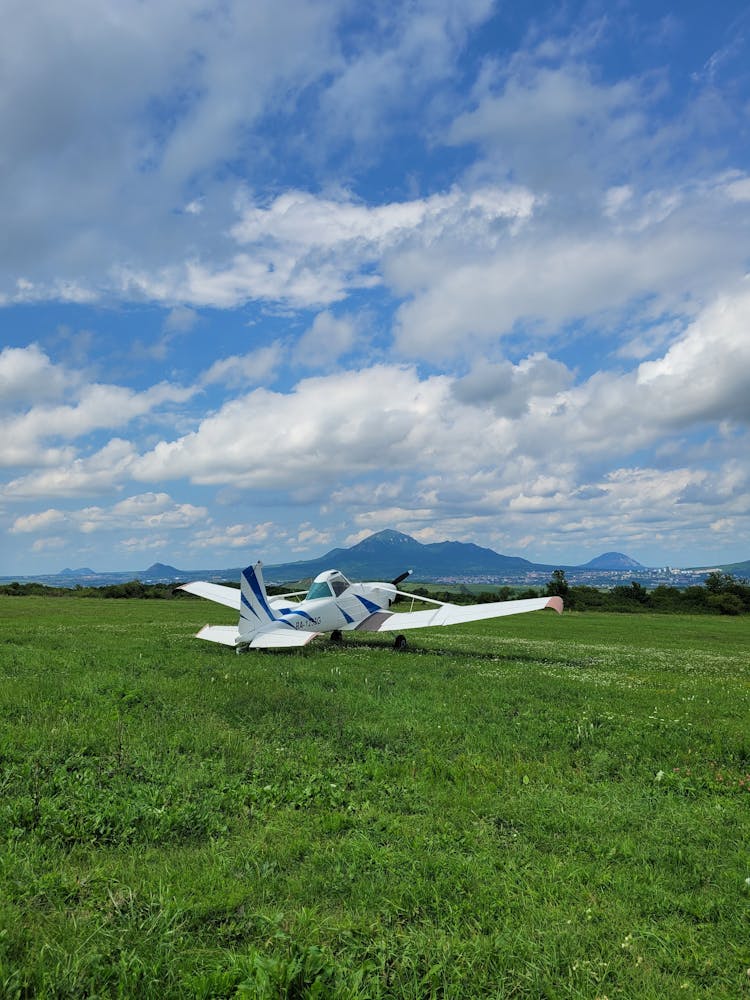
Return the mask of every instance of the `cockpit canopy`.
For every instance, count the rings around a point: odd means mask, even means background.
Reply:
[[[343,574],[336,570],[328,570],[318,575],[314,580],[304,600],[324,598],[334,596],[339,597],[350,585],[350,583]]]

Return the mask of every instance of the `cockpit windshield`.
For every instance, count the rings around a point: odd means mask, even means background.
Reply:
[[[313,581],[307,594],[305,599],[309,600],[336,597],[340,597],[348,588],[350,584],[340,571],[336,570],[330,570],[322,573]]]

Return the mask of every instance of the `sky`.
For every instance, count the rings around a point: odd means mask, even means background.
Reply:
[[[187,570],[309,558],[391,527],[426,542],[458,539],[544,563],[577,564],[614,549],[651,566],[710,566],[750,557],[750,3],[622,0],[591,2],[272,0],[3,0],[0,69],[0,575],[31,575],[81,567],[138,571],[159,560]]]

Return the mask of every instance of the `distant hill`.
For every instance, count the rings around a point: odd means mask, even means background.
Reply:
[[[722,571],[738,576],[750,577],[750,560],[745,560],[747,561],[721,566]]]
[[[645,567],[637,561],[628,556],[618,552],[607,552],[593,559],[587,563],[577,568],[581,569],[602,570],[617,570],[644,569]]]
[[[637,575],[653,572],[621,552],[607,552],[582,565],[541,564],[519,557],[505,555],[475,544],[450,541],[424,544],[402,532],[386,529],[371,535],[349,548],[337,547],[316,558],[278,564],[264,565],[264,575],[269,584],[308,580],[327,569],[337,568],[353,580],[391,580],[409,568],[413,570],[413,582],[455,582],[475,580],[540,584],[540,575],[560,568],[568,572],[571,582],[599,582],[609,574],[633,573]],[[66,569],[59,574],[45,576],[0,578],[0,582],[15,579],[40,582],[53,586],[73,587],[78,584],[100,586],[128,581],[134,578],[156,583],[184,582],[189,579],[207,579],[216,582],[238,580],[241,567],[181,570],[172,565],[158,562],[143,571],[113,572],[96,572],[88,568]],[[725,571],[742,576],[750,576],[750,560],[720,567]],[[244,566],[263,554],[248,552]]]
[[[143,572],[143,576],[149,578],[156,578],[160,579],[177,577],[181,577],[187,575],[182,571],[170,565],[157,562],[153,564]]]
[[[349,577],[391,580],[407,569],[413,569],[414,580],[424,580],[474,576],[499,576],[510,572],[515,574],[543,567],[522,558],[503,555],[471,543],[449,542],[422,544],[411,536],[385,528],[347,549],[336,548],[315,559],[263,567],[265,578],[272,581],[301,580],[313,577],[324,570],[335,567]]]

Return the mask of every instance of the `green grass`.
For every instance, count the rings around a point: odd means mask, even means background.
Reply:
[[[205,621],[232,621],[232,613],[203,603],[0,598],[0,997],[554,997],[577,998],[750,997],[750,618],[546,613],[410,634],[410,651],[396,654],[385,636],[348,636],[343,649],[315,643],[300,652],[236,655],[190,638]]]

